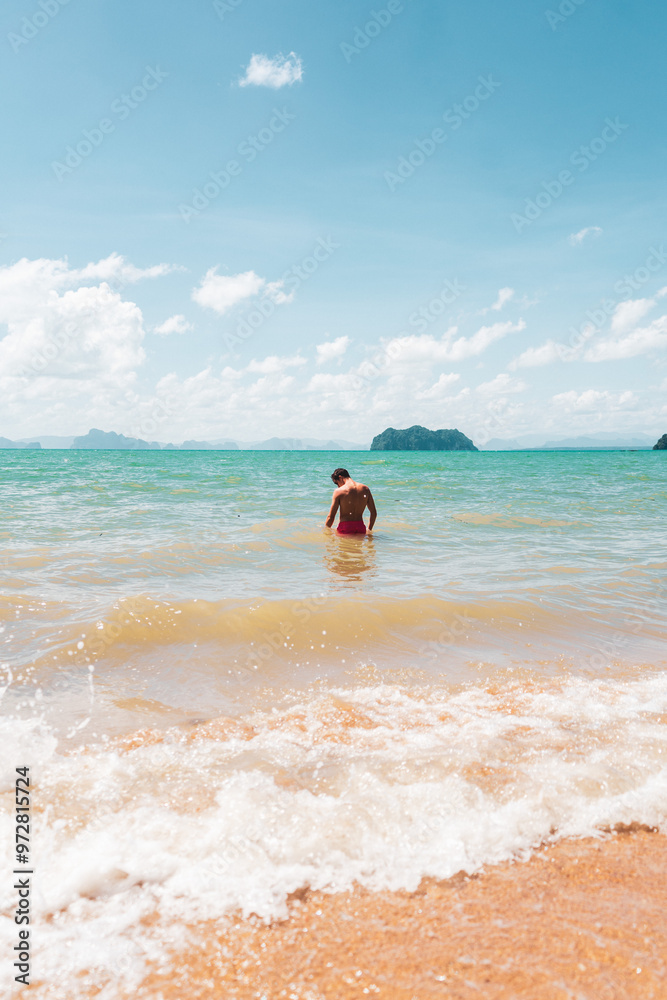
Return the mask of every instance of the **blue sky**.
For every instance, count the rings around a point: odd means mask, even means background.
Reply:
[[[328,3],[221,0],[195,4],[120,0],[7,0],[0,15],[3,148],[0,170],[0,435],[80,434],[92,425],[161,440],[286,435],[368,440],[388,425],[457,426],[478,441],[536,432],[551,436],[607,430],[663,433],[667,424],[667,247],[665,181],[665,15],[659,5],[583,0],[457,3],[428,0]]]

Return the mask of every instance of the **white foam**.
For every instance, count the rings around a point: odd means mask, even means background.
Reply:
[[[355,882],[373,889],[415,889],[424,876],[443,878],[525,854],[545,840],[566,836],[600,835],[600,828],[635,822],[667,829],[667,734],[659,716],[667,710],[667,677],[656,674],[625,682],[570,679],[532,686],[515,682],[498,689],[471,687],[455,693],[441,688],[420,692],[388,687],[341,690],[302,698],[277,712],[257,713],[247,720],[257,732],[252,740],[172,739],[126,752],[98,748],[63,758],[50,735],[24,723],[5,723],[5,738],[13,726],[19,739],[38,737],[31,762],[35,816],[35,931],[39,947],[33,978],[69,984],[67,997],[76,997],[76,972],[94,968],[131,988],[141,977],[145,963],[183,939],[179,925],[239,910],[268,919],[285,916],[287,895],[304,885],[334,891],[350,888]],[[14,944],[15,926],[6,918],[0,926],[3,949]],[[140,920],[157,909],[161,922],[152,932],[141,928]],[[1,886],[3,912],[12,912],[13,889]],[[9,844],[9,829],[2,830],[2,844]],[[3,987],[12,989],[5,965]]]

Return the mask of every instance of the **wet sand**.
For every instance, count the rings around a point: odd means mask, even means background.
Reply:
[[[176,956],[170,969],[156,969],[131,996],[153,1000],[319,1000],[378,997],[388,1000],[426,1000],[430,997],[496,1000],[645,1000],[667,1000],[667,836],[636,828],[601,840],[570,840],[541,851],[527,861],[498,865],[470,878],[462,875],[440,882],[425,880],[416,893],[357,891],[333,895],[308,891],[291,898],[289,919],[267,927],[250,918],[192,926],[192,943]]]

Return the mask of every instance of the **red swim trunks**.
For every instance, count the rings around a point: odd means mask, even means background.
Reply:
[[[366,528],[363,520],[356,521],[342,521],[338,523],[337,532],[340,534],[366,534]]]

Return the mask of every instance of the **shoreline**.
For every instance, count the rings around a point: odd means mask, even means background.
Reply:
[[[416,892],[356,890],[335,894],[302,890],[289,899],[289,919],[268,926],[242,917],[190,926],[191,944],[173,956],[169,969],[154,970],[131,995],[139,1000],[279,1000],[344,1000],[372,996],[393,1000],[484,997],[493,1000],[558,1000],[572,997],[601,1000],[664,1000],[667,996],[667,929],[663,918],[667,903],[667,836],[635,825],[602,839],[566,840],[539,850],[527,860],[502,863],[468,877],[462,873],[446,881],[424,879]]]

